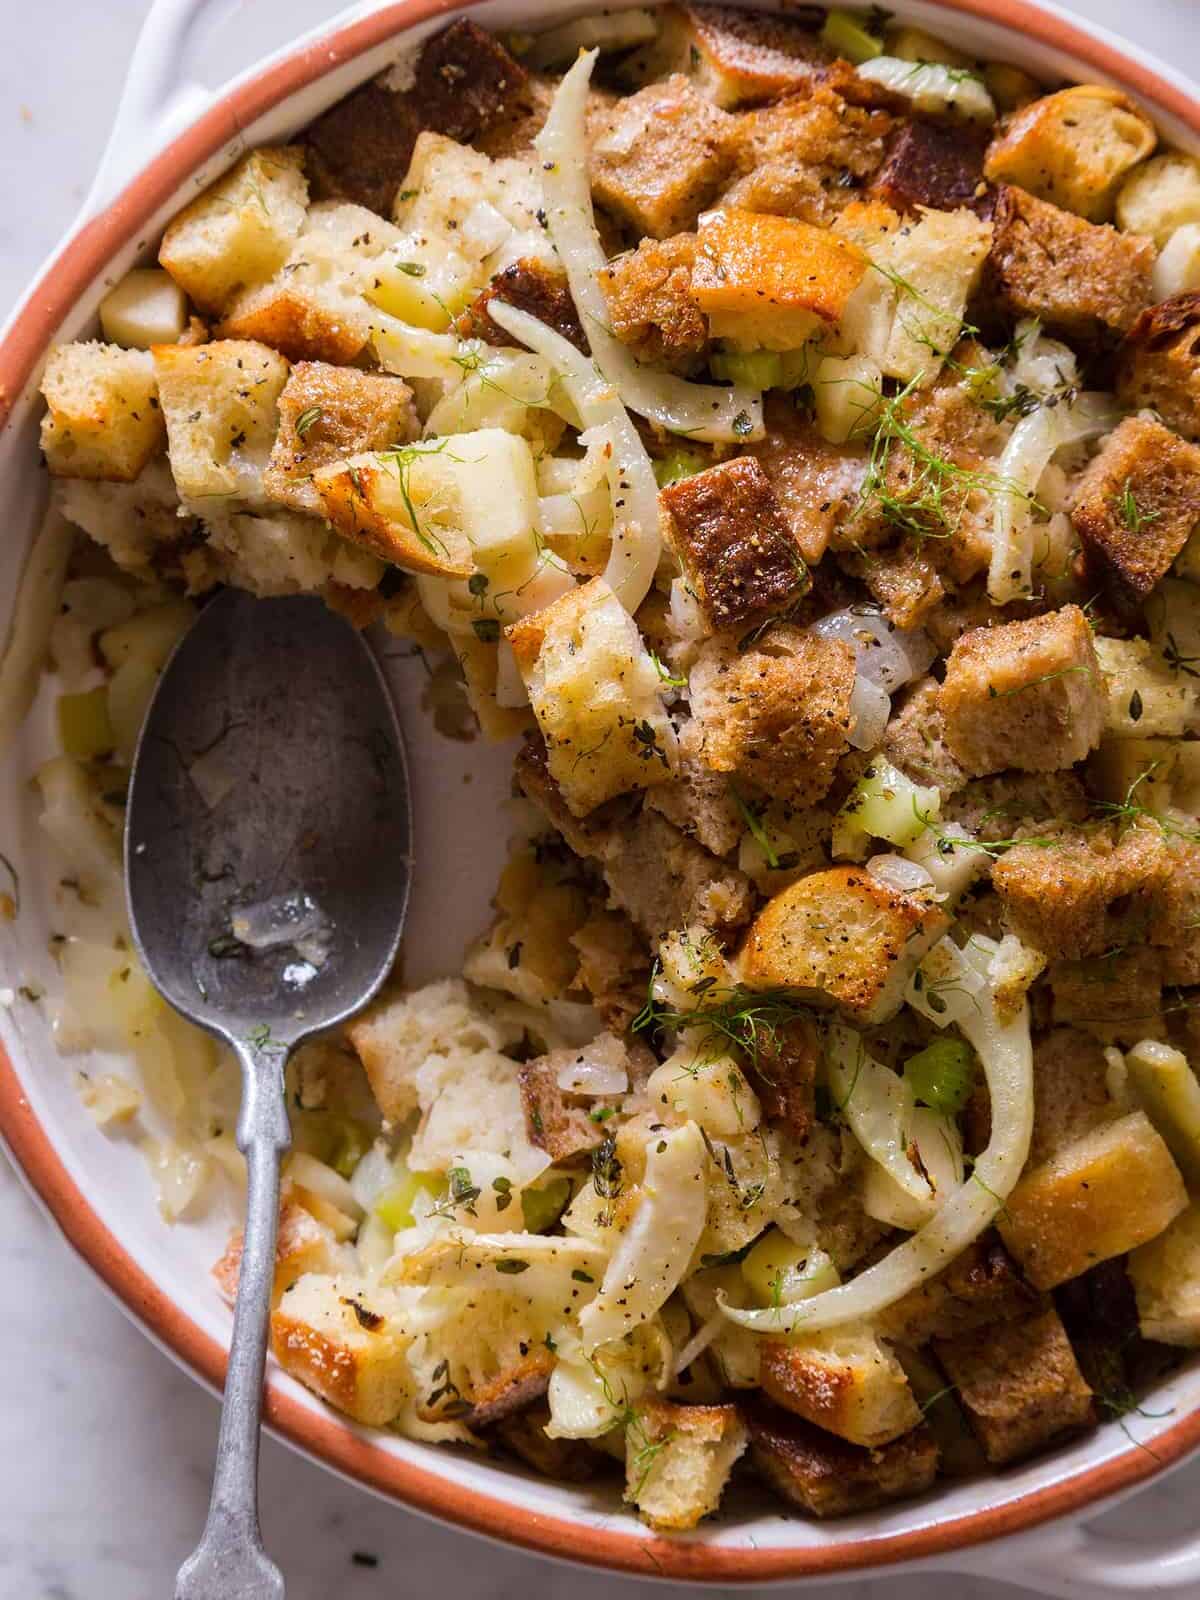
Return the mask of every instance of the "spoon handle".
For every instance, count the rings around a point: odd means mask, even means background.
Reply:
[[[291,1143],[283,1090],[284,1048],[257,1042],[236,1045],[243,1069],[243,1099],[236,1140],[246,1157],[248,1180],[243,1247],[209,1513],[199,1545],[179,1570],[174,1600],[284,1600],[283,1575],[263,1550],[258,1515],[258,1464],[262,1398],[278,1218],[281,1156]]]

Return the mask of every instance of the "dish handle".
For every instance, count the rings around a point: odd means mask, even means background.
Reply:
[[[1158,1594],[1194,1595],[1200,1580],[1200,1532],[1165,1541],[1135,1542],[1101,1531],[1082,1522],[1058,1523],[1022,1539],[1004,1542],[1001,1551],[986,1545],[971,1553],[975,1559],[950,1559],[949,1568],[1020,1585],[1058,1600],[1099,1600],[1104,1597]]]
[[[192,34],[203,14],[215,8],[219,0],[153,0],[131,55],[114,125],[78,222],[85,223],[104,209],[141,167],[214,100],[213,92],[188,75]]]

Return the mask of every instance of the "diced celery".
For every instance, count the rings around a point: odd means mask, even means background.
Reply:
[[[905,1062],[904,1073],[916,1101],[943,1115],[955,1115],[963,1109],[969,1099],[976,1075],[976,1058],[972,1046],[960,1039],[944,1037],[936,1039],[928,1046]]]
[[[108,710],[108,690],[105,684],[88,691],[60,696],[57,705],[58,726],[63,751],[79,761],[90,761],[113,750],[115,738]]]
[[[698,451],[676,448],[654,462],[653,467],[656,480],[660,488],[664,488],[673,483],[702,471],[710,464],[710,460]]]
[[[722,351],[714,353],[709,360],[710,371],[715,378],[760,390],[783,387],[784,372],[783,353],[770,350],[752,350],[748,351]]]
[[[348,1118],[339,1120],[330,1163],[341,1176],[349,1179],[359,1162],[371,1147],[372,1135],[362,1124]]]
[[[855,64],[871,59],[883,53],[883,42],[866,28],[858,14],[840,9],[830,9],[821,32],[821,40],[840,56]]]
[[[765,1306],[794,1303],[827,1288],[838,1286],[839,1278],[830,1258],[815,1245],[798,1245],[776,1228],[771,1228],[759,1239],[741,1264],[742,1275],[758,1302]]]
[[[834,856],[858,861],[865,857],[869,839],[883,839],[901,847],[914,843],[924,831],[929,820],[936,819],[940,810],[940,794],[937,788],[917,786],[882,757],[876,755],[835,818],[832,842]]]
[[[532,1233],[543,1233],[557,1222],[571,1198],[571,1185],[569,1179],[562,1177],[552,1177],[542,1185],[523,1189],[521,1193],[521,1200],[526,1230]]]
[[[375,1200],[374,1210],[384,1223],[395,1232],[413,1226],[415,1220],[412,1209],[416,1196],[423,1190],[435,1196],[440,1194],[445,1188],[445,1180],[442,1174],[419,1172],[408,1172],[405,1177],[383,1191]]]

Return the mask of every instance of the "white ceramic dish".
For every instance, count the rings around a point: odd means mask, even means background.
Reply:
[[[554,1555],[630,1573],[728,1584],[844,1574],[906,1561],[977,1571],[986,1541],[1061,1519],[1006,1550],[1003,1575],[1063,1596],[1141,1590],[1200,1582],[1200,1539],[1153,1552],[1092,1540],[1078,1518],[1200,1447],[1200,1364],[1193,1363],[1155,1394],[1148,1411],[1023,1466],[863,1516],[824,1525],[784,1517],[766,1499],[735,1498],[718,1521],[686,1539],[657,1539],[609,1497],[532,1478],[517,1470],[356,1428],[276,1370],[268,1410],[275,1429],[298,1446],[363,1485],[467,1528]],[[249,145],[286,137],[460,9],[436,0],[357,6],[212,97],[179,72],[206,0],[157,0],[136,52],[114,135],[83,216],[0,338],[0,467],[10,528],[0,553],[0,629],[10,625],[20,571],[43,514],[46,486],[37,455],[38,379],[48,344],[89,334],[104,289],[150,251],[165,218]],[[70,1240],[149,1334],[205,1382],[219,1383],[230,1319],[208,1276],[227,1234],[229,1216],[171,1229],[159,1220],[144,1163],[137,1151],[96,1131],[78,1102],[72,1079],[78,1063],[57,1057],[41,1007],[19,1002],[0,1013],[0,1128],[19,1165]],[[422,669],[398,653],[388,662],[409,741],[417,828],[417,867],[406,947],[406,973],[414,983],[456,969],[465,940],[483,923],[504,846],[508,753],[441,740],[421,710]],[[1088,36],[1053,8],[1011,0],[1001,8],[987,0],[912,1],[895,6],[902,16],[982,55],[1015,61],[1041,75],[1118,81],[1145,101],[1167,140],[1200,150],[1200,108],[1189,83],[1109,37]],[[0,923],[0,987],[55,982],[46,942],[54,926],[52,888],[40,844],[28,774],[51,750],[51,696],[43,693],[14,743],[0,754],[0,849],[21,875],[21,907],[15,923]],[[545,0],[486,0],[471,10],[483,25],[536,27],[550,20]],[[576,2],[552,7],[556,18],[595,8]]]

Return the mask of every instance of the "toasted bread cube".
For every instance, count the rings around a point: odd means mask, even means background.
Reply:
[[[1200,441],[1200,290],[1174,296],[1144,311],[1127,333],[1119,357],[1115,389],[1122,404],[1130,408],[1150,408],[1157,412],[1165,424],[1190,441]]]
[[[399,1413],[410,1394],[411,1377],[406,1355],[412,1336],[404,1327],[393,1295],[359,1277],[307,1274],[289,1287],[271,1316],[271,1349],[284,1370],[339,1410],[366,1425],[385,1425]]]
[[[760,1342],[760,1386],[776,1404],[853,1443],[867,1448],[885,1445],[919,1424],[921,1415],[898,1360],[864,1324],[848,1324],[803,1338],[783,1339],[763,1338]]]
[[[455,329],[461,338],[478,338],[496,347],[513,347],[517,342],[491,319],[486,308],[493,299],[514,306],[541,320],[585,354],[588,350],[588,344],[564,273],[535,258],[520,258],[495,275],[474,301],[456,320]],[[608,277],[607,271],[600,280],[605,283]]]
[[[1089,464],[1075,487],[1070,514],[1088,553],[1139,597],[1147,595],[1167,573],[1200,519],[1200,448],[1183,440],[1157,422],[1130,416],[1108,437],[1098,455]]]
[[[362,454],[317,470],[313,483],[326,515],[342,535],[409,571],[464,577],[480,568],[497,596],[528,580],[537,555],[537,492],[532,456],[527,440],[500,429],[483,429],[446,438],[432,438],[391,451]]]
[[[699,221],[692,290],[697,306],[708,315],[711,333],[743,349],[795,350],[817,331],[838,322],[868,266],[857,247],[829,231],[785,217],[731,208],[704,213]]]
[[[1154,904],[1170,873],[1170,857],[1160,829],[1153,824],[1126,829],[1082,829],[1064,833],[1048,845],[1020,842],[1002,856],[993,867],[992,884],[1002,899],[1008,924],[1023,942],[1054,957],[1078,960],[1143,938]]]
[[[1106,1043],[1134,1044],[1144,1038],[1164,1037],[1164,1020],[1161,1014],[1163,974],[1162,951],[1141,945],[1129,950],[1114,952],[1080,962],[1053,962],[1047,972],[1052,995],[1052,1021],[1081,1029]]]
[[[733,171],[738,128],[734,119],[699,95],[683,76],[677,74],[618,101],[605,131],[592,143],[590,166],[593,190],[598,201],[639,233],[662,239],[695,226],[697,218]]]
[[[1078,85],[1038,98],[1009,117],[988,148],[984,170],[989,180],[1017,185],[1038,197],[1097,223],[1112,217],[1118,187],[1128,171],[1152,152],[1158,140],[1152,121],[1130,98],[1115,88],[1093,84]]]
[[[276,1239],[275,1266],[271,1304],[275,1307],[286,1290],[298,1279],[307,1274],[334,1275],[344,1266],[344,1256],[334,1232],[298,1203],[285,1199],[281,1205]],[[236,1300],[244,1242],[243,1230],[237,1229],[232,1234],[226,1251],[212,1269],[220,1292],[231,1303]]]
[[[909,976],[950,922],[945,912],[932,899],[896,892],[865,872],[849,867],[836,867],[804,877],[771,899],[752,925],[740,957],[742,981],[750,988],[784,988],[814,1004],[835,1006],[852,1020],[863,1023],[881,1022],[898,1010]]]
[[[49,408],[41,423],[41,446],[51,473],[56,476],[131,483],[163,445],[165,434],[157,393],[154,362],[148,353],[93,341],[59,345],[48,357],[40,388]]]
[[[951,650],[939,699],[949,749],[967,773],[978,776],[1012,767],[1027,771],[1054,771],[1080,762],[1099,742],[1103,715],[1103,684],[1088,620],[1078,606],[1068,605],[1058,611],[1026,621],[973,630],[960,636]]]
[[[872,1323],[876,1333],[887,1341],[918,1349],[935,1336],[954,1337],[988,1325],[1028,1314],[1036,1298],[1017,1272],[1014,1264],[996,1235],[988,1234],[970,1246],[947,1267],[885,1309]]]
[[[932,1486],[938,1469],[938,1446],[928,1427],[917,1427],[881,1448],[867,1449],[853,1445],[757,1398],[743,1401],[741,1407],[749,1429],[751,1456],[758,1474],[785,1502],[819,1518],[851,1515],[924,1492]]]
[[[743,926],[751,916],[754,900],[752,885],[745,873],[714,856],[659,814],[643,811],[642,815],[610,831],[599,856],[612,903],[624,911],[650,937],[656,940],[672,929],[699,923],[723,937]]]
[[[304,362],[294,366],[278,399],[280,425],[263,479],[264,490],[271,499],[300,512],[321,515],[324,509],[313,479],[316,472],[354,454],[383,451],[412,441],[420,431],[409,386],[398,378],[319,363]]]
[[[397,191],[408,169],[421,121],[410,96],[394,91],[375,79],[338,101],[307,128],[304,137],[307,148],[307,162],[314,193],[319,199],[354,203],[382,216],[390,216]]]
[[[911,122],[901,125],[870,187],[870,194],[900,214],[912,214],[925,207],[950,213],[974,205],[986,192],[982,167],[982,149],[959,130],[946,128],[931,123]]]
[[[1095,1129],[1022,1176],[996,1221],[1005,1244],[1035,1287],[1047,1290],[1078,1275],[1100,1261],[1125,1253],[1159,1234],[1188,1203],[1183,1181],[1167,1146],[1144,1113],[1138,1111]]]
[[[182,498],[187,502],[215,496],[257,497],[278,424],[277,402],[288,374],[288,362],[266,345],[245,341],[221,340],[194,347],[159,346],[152,352],[162,411],[166,424],[171,468]]]
[[[570,1164],[583,1160],[604,1141],[602,1126],[586,1114],[593,1103],[590,1098],[568,1092],[559,1087],[557,1077],[561,1066],[568,1064],[575,1052],[557,1051],[524,1063],[520,1067],[520,1087],[528,1137],[531,1144],[545,1150],[555,1164]]]
[[[1155,898],[1148,935],[1150,943],[1162,950],[1164,983],[1189,987],[1200,984],[1200,844],[1191,839],[1168,835],[1168,870]],[[1140,785],[1137,792],[1139,802],[1148,805],[1154,803],[1143,798],[1146,785]]]
[[[705,765],[698,755],[699,729],[688,723],[680,740],[677,776],[668,782],[657,786],[647,794],[646,807],[662,814],[667,820],[716,856],[730,856],[737,850],[746,830],[744,819],[726,777]]]
[[[959,340],[966,304],[977,283],[992,240],[992,226],[966,209],[952,212],[927,211],[916,221],[909,220],[894,236],[886,253],[886,266],[900,284],[895,314],[878,362],[884,374],[908,382],[919,379],[925,384],[933,383],[944,360]]]
[[[661,699],[661,679],[633,622],[602,578],[572,589],[540,611],[515,622],[506,632],[546,743],[550,771],[573,815],[582,816],[612,796],[665,781],[674,774],[675,736]]]
[[[457,1046],[473,1052],[495,1047],[499,1039],[474,1007],[465,984],[457,978],[433,983],[413,993],[385,993],[362,1011],[347,1027],[347,1036],[364,1069],[371,1090],[386,1122],[399,1126],[418,1108],[417,1074],[428,1057],[447,1053]]]
[[[800,809],[823,799],[832,784],[838,760],[846,751],[856,667],[853,649],[843,641],[827,640],[787,624],[775,624],[743,652],[723,641],[706,644],[690,675],[690,698],[699,737],[698,753],[704,765]]]
[[[934,1350],[991,1465],[1003,1465],[1026,1457],[1066,1432],[1093,1421],[1092,1392],[1084,1379],[1057,1311],[1050,1307],[1035,1317],[1002,1322],[952,1339],[935,1339]]]
[[[519,1358],[473,1387],[471,1391],[471,1408],[463,1420],[472,1431],[486,1429],[518,1415],[545,1397],[554,1365],[554,1358],[544,1347]]]
[[[1158,1235],[1130,1253],[1128,1268],[1136,1296],[1140,1332],[1145,1338],[1167,1344],[1192,1348],[1200,1345],[1200,1202],[1193,1202]]]
[[[1077,341],[1094,341],[1127,332],[1150,303],[1154,247],[1149,240],[1089,222],[1015,187],[1001,185],[993,213],[993,240],[986,270],[987,290],[1007,315],[1037,317],[1050,330]]]
[[[687,74],[700,94],[718,106],[729,108],[752,102],[772,100],[793,91],[807,91],[817,83],[830,55],[815,33],[788,17],[714,4],[681,4],[666,6],[659,14],[658,38],[637,51],[623,66],[623,75],[633,82],[645,82],[675,72]]]
[[[600,275],[614,335],[633,349],[641,360],[653,363],[681,364],[687,362],[704,350],[708,342],[708,323],[692,296],[692,270],[695,260],[696,240],[693,234],[680,234],[664,240],[643,239],[634,251],[618,256]]]
[[[1058,1027],[1034,1039],[1034,1125],[1027,1165],[1036,1167],[1098,1127],[1116,1120],[1122,1108],[1111,1098],[1108,1085],[1108,1062],[1101,1041],[1075,1028]]]
[[[682,1532],[696,1527],[703,1517],[716,1510],[733,1467],[749,1443],[746,1429],[734,1405],[682,1405],[664,1400],[644,1400],[637,1405],[633,1419],[625,1428],[626,1485],[624,1499],[636,1506],[643,1519],[658,1532]]]
[[[1178,737],[1190,729],[1195,721],[1200,694],[1195,681],[1173,670],[1148,640],[1138,637],[1123,640],[1098,636],[1094,645],[1100,668],[1104,697],[1104,734],[1106,738]]]
[[[1200,164],[1193,156],[1175,151],[1154,156],[1132,171],[1121,187],[1116,200],[1116,221],[1123,230],[1152,238],[1160,252],[1178,228],[1200,222]]]
[[[660,503],[666,515],[667,536],[708,625],[714,631],[753,622],[789,606],[809,585],[807,569],[793,540],[767,476],[755,457],[739,456],[670,484],[660,492]]]
[[[754,442],[747,450],[762,466],[796,546],[807,565],[817,566],[828,548],[839,548],[842,529],[853,528],[852,515],[861,500],[867,465],[858,439],[843,445],[830,443],[795,407],[790,397],[771,395],[766,398],[764,439]],[[853,395],[856,406],[867,398],[860,390]]]
[[[467,18],[458,18],[426,42],[417,65],[411,95],[423,127],[431,128],[466,145],[507,118],[515,105],[526,102],[530,90],[529,75],[497,36]]]
[[[968,778],[950,751],[946,739],[945,722],[940,705],[940,683],[931,676],[918,680],[892,715],[880,748],[887,760],[919,785],[934,785],[941,791],[943,799],[964,787]]]
[[[243,157],[233,169],[182,210],[166,228],[158,260],[196,305],[208,312],[221,313],[239,289],[266,281],[281,267],[304,224],[308,198],[303,151],[298,145],[258,149]]]

